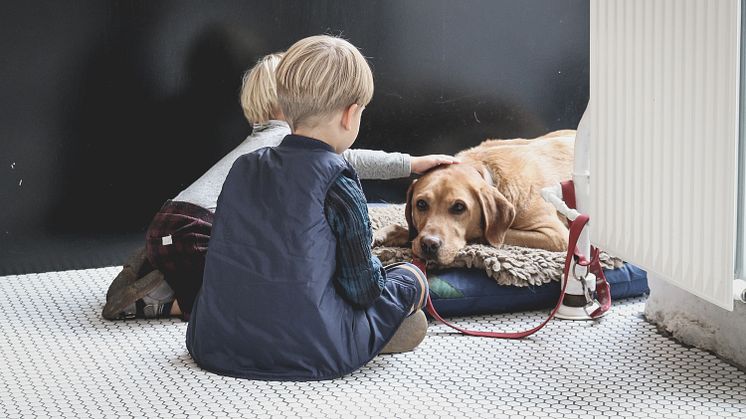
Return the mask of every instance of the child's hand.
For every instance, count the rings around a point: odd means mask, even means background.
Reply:
[[[411,172],[417,174],[421,174],[439,165],[459,163],[459,161],[452,156],[439,154],[434,154],[425,156],[413,157],[411,159]]]

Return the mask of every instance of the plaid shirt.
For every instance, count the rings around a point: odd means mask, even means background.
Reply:
[[[357,179],[349,177],[345,174],[341,174],[329,190],[326,197],[325,206],[326,217],[337,240],[337,267],[335,277],[335,281],[343,297],[355,306],[368,307],[380,294],[386,282],[385,272],[379,259],[372,255],[371,247],[372,239],[372,233],[365,196]]]

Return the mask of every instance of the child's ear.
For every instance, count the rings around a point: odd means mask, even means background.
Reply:
[[[360,109],[360,105],[354,103],[343,109],[341,122],[344,129],[349,131],[353,129],[353,124],[354,118],[356,114]]]

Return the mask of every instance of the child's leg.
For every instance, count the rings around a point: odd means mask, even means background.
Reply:
[[[138,317],[157,318],[172,315],[180,315],[187,321],[194,300],[201,287],[206,252],[211,230],[213,214],[205,209],[185,202],[167,201],[154,218],[147,232],[146,247],[139,255],[140,259],[146,258],[137,276],[130,273],[136,269],[124,269],[128,274],[125,286],[116,286],[113,282],[107,295],[107,302],[103,314],[105,318],[113,320]],[[114,283],[123,283],[123,279],[118,276]]]
[[[189,203],[174,201],[168,201],[154,218],[148,230],[146,248],[148,258],[153,265],[163,272],[166,281],[173,290],[180,314],[184,320],[188,320],[195,299],[201,288],[206,254],[212,226],[213,215],[210,211]]]
[[[411,263],[405,263],[392,266],[387,268],[387,278],[391,277],[395,277],[399,279],[404,278],[408,278],[412,279],[417,291],[415,302],[410,311],[411,314],[425,307],[429,293],[429,285],[425,275],[421,270]]]
[[[183,269],[172,271],[165,274],[166,281],[173,289],[175,293],[175,297],[174,304],[171,308],[171,315],[181,316],[183,320],[188,321],[193,304],[201,288],[203,276],[205,252],[201,254],[192,255],[192,258],[199,259],[195,261],[199,266],[197,267],[190,265]]]
[[[424,339],[427,331],[428,323],[427,319],[424,313],[421,309],[426,305],[429,289],[425,275],[415,266],[408,263],[386,267],[387,273],[387,280],[393,284],[399,282],[406,282],[414,285],[416,292],[409,312],[410,314],[401,325],[393,337],[382,350],[381,353],[396,353],[410,351],[419,345]]]

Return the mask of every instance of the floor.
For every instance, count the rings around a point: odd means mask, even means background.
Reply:
[[[493,340],[457,336],[441,325],[432,325],[426,341],[413,353],[381,356],[356,373],[338,380],[306,383],[256,382],[218,376],[198,369],[189,357],[184,346],[185,324],[175,320],[106,322],[99,317],[107,285],[118,268],[96,269],[0,277],[0,417],[187,417],[206,416],[229,417],[432,417],[556,417],[560,418],[621,417],[746,417],[746,374],[709,353],[681,345],[661,335],[642,318],[644,298],[616,302],[612,313],[598,323],[553,321],[537,335],[522,341]],[[522,329],[538,322],[546,312],[541,311],[458,319],[463,326],[494,330]]]

